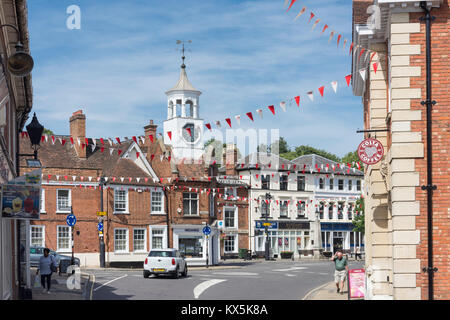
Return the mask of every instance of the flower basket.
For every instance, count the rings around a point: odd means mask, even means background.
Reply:
[[[291,251],[284,251],[280,252],[280,257],[283,259],[291,259],[293,255],[293,252]]]

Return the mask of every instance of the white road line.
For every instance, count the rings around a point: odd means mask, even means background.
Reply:
[[[93,290],[96,291],[102,287],[114,281],[121,279],[128,276],[127,275],[126,273],[125,275],[114,279],[107,282],[103,284],[95,289]]]
[[[278,271],[283,272],[288,271],[299,270],[308,269],[305,267],[290,267],[292,268],[282,269],[275,269],[271,271]]]
[[[291,274],[285,274],[285,276],[291,277],[295,277],[297,275]]]
[[[193,292],[195,299],[199,299],[198,298],[205,290],[214,285],[223,282],[227,280],[223,279],[212,279],[201,283],[194,288]]]
[[[212,274],[219,275],[236,276],[256,276],[260,275],[258,273],[246,272],[215,272]]]

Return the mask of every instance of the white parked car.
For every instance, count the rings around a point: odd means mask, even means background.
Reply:
[[[148,256],[145,260],[144,265],[144,270],[143,272],[144,278],[148,278],[151,274],[158,275],[171,275],[175,278],[179,278],[180,274],[186,278],[188,272],[187,263],[181,255],[178,250],[174,249],[154,249],[149,252]]]

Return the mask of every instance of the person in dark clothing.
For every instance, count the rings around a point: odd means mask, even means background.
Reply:
[[[37,276],[40,270],[41,276],[41,283],[43,290],[44,294],[46,291],[49,295],[50,293],[51,281],[51,277],[53,270],[52,270],[56,265],[53,256],[49,255],[50,251],[47,247],[44,250],[44,255],[40,257],[39,264],[36,274]],[[45,289],[45,284],[47,284],[47,289]]]

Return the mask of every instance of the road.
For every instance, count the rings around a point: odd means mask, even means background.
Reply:
[[[300,300],[311,290],[330,281],[333,281],[333,263],[328,261],[264,261],[249,264],[238,268],[216,269],[207,269],[195,270],[194,266],[189,269],[188,278],[173,279],[168,277],[151,277],[147,279],[143,278],[142,270],[115,270],[111,269],[101,270],[85,270],[95,275],[95,281],[93,289],[93,300],[100,300],[200,300]],[[362,268],[362,262],[351,261],[350,268]]]

